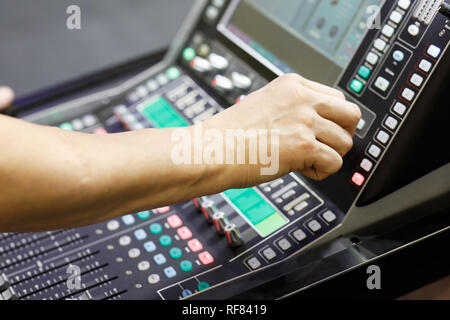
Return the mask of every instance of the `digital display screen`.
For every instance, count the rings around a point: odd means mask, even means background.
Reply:
[[[380,8],[384,1],[380,0],[281,0],[277,1],[269,0],[235,0],[219,25],[219,30],[226,36],[268,67],[277,74],[296,72],[307,78],[329,85],[335,84],[343,70],[348,64],[356,51],[368,30],[368,22],[373,15],[375,8]]]

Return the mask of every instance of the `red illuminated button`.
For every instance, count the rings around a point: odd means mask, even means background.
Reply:
[[[203,246],[202,243],[197,239],[195,238],[187,242],[188,246],[192,252],[197,252],[203,250]]]
[[[179,215],[172,215],[166,219],[171,228],[177,228],[181,226],[182,224],[182,220],[177,216]]]
[[[107,134],[108,132],[103,128],[98,128],[94,130],[94,134]]]
[[[198,255],[198,257],[202,264],[206,265],[210,264],[214,262],[214,259],[210,253],[206,251],[204,251]]]
[[[162,214],[166,213],[170,211],[170,206],[165,206],[167,207],[163,207],[156,209],[158,213]]]
[[[185,226],[180,228],[177,231],[178,234],[182,240],[186,240],[191,238],[192,237],[192,233],[189,229],[189,228]]]
[[[355,172],[352,178],[352,182],[358,186],[362,186],[364,184],[365,178],[363,175],[357,172]]]

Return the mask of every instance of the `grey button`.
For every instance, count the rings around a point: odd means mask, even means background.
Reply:
[[[306,234],[300,229],[298,229],[292,233],[293,238],[299,242],[304,240],[306,238]]]
[[[312,220],[311,221],[307,223],[308,228],[312,231],[315,232],[319,231],[322,227],[318,221],[314,219]]]
[[[71,124],[75,131],[81,131],[84,127],[84,125],[81,119],[74,119],[71,123]]]
[[[336,220],[336,216],[332,211],[328,210],[322,214],[322,216],[326,222],[330,223]]]
[[[97,119],[94,115],[90,114],[86,115],[83,118],[84,125],[87,127],[90,127],[96,124],[97,123]]]
[[[254,270],[259,268],[260,266],[261,268],[261,262],[255,257],[253,257],[248,260],[247,261],[248,266],[252,269]]]
[[[275,258],[276,256],[276,255],[275,251],[271,248],[267,248],[262,251],[263,256],[269,261]]]
[[[290,242],[285,238],[282,239],[277,242],[278,247],[284,251],[285,251],[289,250],[292,246]]]
[[[160,280],[160,276],[157,274],[151,274],[148,278],[148,283],[151,284],[155,284],[159,282]]]

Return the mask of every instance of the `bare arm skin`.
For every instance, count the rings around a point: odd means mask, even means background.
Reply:
[[[56,128],[40,126],[0,115],[0,232],[29,232],[58,229],[92,224],[128,213],[172,204],[191,199],[197,196],[216,193],[232,188],[246,187],[269,181],[293,171],[298,171],[314,179],[323,179],[339,170],[342,165],[342,157],[352,148],[352,136],[361,115],[357,106],[346,101],[343,95],[335,90],[307,80],[296,75],[286,75],[275,80],[267,86],[252,94],[239,103],[204,123],[205,128],[215,128],[224,133],[228,129],[280,129],[280,170],[273,176],[261,176],[259,165],[220,165],[216,164],[176,165],[172,162],[171,152],[175,144],[172,138],[173,129],[149,129],[132,132],[104,135],[91,135],[66,131]],[[188,127],[188,131],[193,135],[194,127]],[[3,96],[0,89],[0,105]]]

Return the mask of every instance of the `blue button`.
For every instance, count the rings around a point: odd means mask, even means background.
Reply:
[[[122,217],[122,220],[125,225],[130,225],[134,223],[135,222],[135,218],[131,215],[126,215]]]
[[[192,295],[192,291],[188,289],[184,289],[182,292],[182,297],[185,298],[183,297],[188,297],[188,296]]]
[[[399,50],[397,50],[393,52],[393,59],[398,62],[402,62],[404,60],[405,56],[403,52]]]
[[[147,241],[149,242],[145,242],[144,245],[145,250],[150,253],[151,252],[155,251],[156,250],[156,246],[153,241]]]
[[[170,267],[165,268],[164,271],[165,274],[167,278],[172,278],[176,276],[176,272],[174,268],[170,266]]]
[[[145,231],[143,229],[139,229],[135,231],[134,234],[137,240],[142,240],[146,239],[147,235]]]
[[[163,254],[158,254],[154,256],[154,261],[159,265],[164,264],[166,261],[166,259]]]

